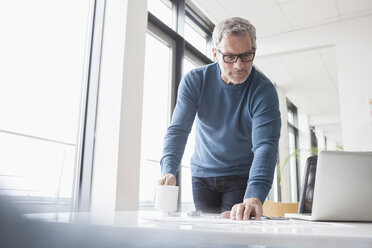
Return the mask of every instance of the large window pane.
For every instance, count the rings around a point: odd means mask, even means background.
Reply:
[[[288,135],[289,147],[289,152],[290,156],[289,161],[290,181],[290,187],[291,197],[291,201],[294,202],[298,201],[297,196],[297,166],[295,152],[296,147],[295,146],[295,135],[293,129],[290,128],[289,131]]]
[[[288,118],[287,122],[288,128],[288,141],[289,157],[288,164],[289,162],[290,184],[290,198],[292,202],[298,201],[298,196],[299,182],[298,174],[299,176],[298,159],[300,150],[298,148],[298,139],[297,116],[297,109],[295,105],[287,99],[287,116]]]
[[[287,113],[288,118],[288,122],[293,125],[294,125],[294,117],[293,112],[289,110]]]
[[[159,19],[164,23],[170,27],[173,28],[173,6],[171,1],[169,0],[148,0],[148,10]]]
[[[194,127],[195,123],[192,128],[191,132],[189,135],[184,154],[181,162],[184,167],[190,167],[190,163],[192,155],[193,155],[195,143],[195,134],[194,130],[196,129]],[[192,69],[193,69],[199,66],[197,64],[189,58],[187,57],[185,57],[183,61],[183,75],[184,75]]]
[[[184,54],[185,58],[183,61],[183,75],[191,69],[201,65],[200,60],[205,60],[205,58],[198,58],[199,54],[193,54],[188,50],[184,50],[182,39],[173,40],[175,36],[166,34],[162,32],[162,25],[150,18],[149,21],[149,28],[150,32],[155,33],[158,38],[152,37],[161,45],[152,48],[148,44],[146,50],[145,87],[143,113],[142,154],[141,160],[140,189],[140,209],[153,209],[154,187],[160,176],[160,169],[159,164],[162,152],[164,136],[170,120],[170,110],[175,106],[172,106],[173,101],[163,102],[164,99],[170,99],[175,100],[177,89],[171,89],[170,83],[174,78],[179,76],[179,65],[181,64],[176,53]],[[178,16],[179,14],[183,15],[182,7],[185,7],[186,14],[184,23],[177,23],[180,32],[183,29],[184,33],[180,35],[204,54],[210,55],[210,46],[209,42],[210,38],[206,33],[209,29],[199,26],[199,21],[189,14],[194,11],[187,6],[179,6],[181,11],[178,14],[173,5],[176,1],[166,0],[148,0],[148,11],[154,15],[164,23],[169,26],[174,30],[173,34],[177,36],[175,25],[175,20],[184,20],[184,16]],[[193,209],[192,189],[191,184],[190,161],[194,148],[195,139],[194,128],[192,128],[181,164],[181,183],[180,187],[181,191],[182,210]],[[168,94],[169,98],[160,98],[157,92],[161,90]],[[169,48],[169,55],[165,52],[157,53],[153,50],[161,51],[161,46]],[[153,127],[158,122],[164,122],[159,127],[163,125],[163,129]],[[165,117],[157,112],[167,110],[167,116]],[[151,136],[150,129],[158,137],[150,138],[146,138]],[[153,153],[151,156],[145,157],[149,149]],[[150,88],[155,86],[147,86],[147,84],[156,84],[156,88]],[[153,117],[146,118],[147,113],[151,113]],[[151,98],[157,96],[156,100],[151,102]],[[177,2],[177,5],[186,4],[183,2]],[[180,49],[175,50],[176,44]],[[173,83],[177,85],[178,81]],[[151,93],[146,94],[147,91]]]
[[[181,193],[182,209],[185,211],[189,211],[194,210],[192,190],[191,174],[190,167],[191,158],[193,154],[195,145],[195,121],[193,126],[188,138],[187,145],[186,144],[184,155],[181,162],[182,170],[182,195]],[[183,61],[183,69],[184,75],[192,69],[197,67],[202,64],[186,56]]]
[[[145,68],[143,106],[142,125],[142,137],[140,183],[140,200],[141,208],[153,208],[154,187],[160,178],[160,167],[159,163],[161,158],[162,153],[163,141],[169,121],[170,97],[170,84],[171,56],[172,52],[171,47],[151,34],[147,34],[146,41],[146,47]]]
[[[0,77],[0,184],[0,192],[16,199],[23,211],[64,211],[69,210],[73,201],[76,166],[77,143],[79,132],[80,111],[82,104],[82,91],[84,87],[84,69],[87,60],[86,51],[91,5],[91,0],[76,1],[72,0],[48,1],[44,0],[32,1],[4,1],[0,3],[0,28],[1,32],[0,59],[0,66],[2,70]]]
[[[185,39],[201,52],[206,55],[206,56],[211,57],[210,51],[210,47],[208,43],[207,34],[199,27],[188,17],[186,17],[186,20],[184,30],[185,28],[184,33]]]

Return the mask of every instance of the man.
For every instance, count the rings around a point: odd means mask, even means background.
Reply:
[[[213,43],[212,53],[217,63],[210,64],[190,71],[182,80],[179,87],[177,102],[170,125],[164,140],[163,156],[160,163],[162,168],[162,178],[158,183],[168,185],[176,185],[176,175],[193,122],[196,115],[196,137],[194,154],[191,160],[191,168],[194,204],[196,209],[205,212],[221,212],[232,210],[228,214],[231,219],[246,220],[253,216],[258,220],[262,214],[262,205],[271,187],[277,158],[278,143],[281,124],[278,99],[277,93],[274,86],[267,77],[254,68],[253,64],[256,48],[256,39],[255,28],[247,20],[240,18],[229,18],[217,25],[213,33]]]

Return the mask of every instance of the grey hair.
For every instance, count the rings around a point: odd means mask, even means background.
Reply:
[[[247,20],[239,17],[231,17],[233,18],[228,18],[222,21],[215,27],[212,35],[213,43],[213,44],[216,49],[225,35],[243,36],[247,34],[251,37],[253,49],[256,49],[256,30],[254,26]]]

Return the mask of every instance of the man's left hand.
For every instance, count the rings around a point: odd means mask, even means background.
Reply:
[[[243,201],[243,203],[236,204],[232,207],[231,211],[228,211],[221,213],[221,217],[224,218],[229,218],[233,220],[249,220],[251,216],[252,217],[255,217],[255,220],[261,220],[262,212],[262,205],[261,201],[257,198],[248,198]]]

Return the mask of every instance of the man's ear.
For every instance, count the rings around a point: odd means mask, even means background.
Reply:
[[[217,58],[217,49],[213,47],[212,50],[212,54],[215,62],[216,61],[217,62],[218,61]]]

